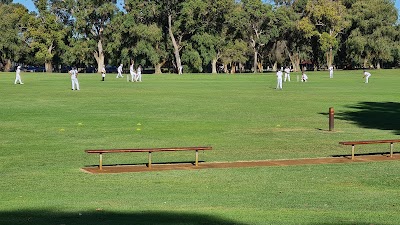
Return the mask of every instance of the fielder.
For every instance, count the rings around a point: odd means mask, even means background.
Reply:
[[[133,82],[135,81],[136,73],[135,74],[134,64],[132,63],[130,67],[130,75],[131,79],[130,81]],[[129,76],[127,76],[127,81],[129,82]]]
[[[286,82],[287,79],[290,83],[290,71],[291,73],[290,68],[286,67],[284,70],[285,74],[284,78],[284,82]]]
[[[301,81],[303,82],[307,82],[308,81],[308,77],[303,71],[302,73],[302,77]]]
[[[20,83],[18,84],[23,84],[23,82],[22,82],[20,74],[21,70],[20,71],[21,66],[18,66],[16,70],[16,76],[14,84]]]
[[[277,85],[276,89],[282,90],[282,78],[283,72],[282,74],[282,69],[276,72],[278,73],[276,73],[277,79]]]
[[[80,90],[78,79],[77,76],[78,78],[78,72],[76,68],[74,67],[69,71],[70,77],[71,75],[72,90]]]
[[[106,70],[104,65],[101,71],[102,79],[102,81],[105,81],[106,74]]]
[[[123,73],[123,64],[120,64],[120,65],[117,70],[118,70],[118,74],[117,74],[116,78],[123,78],[122,71]]]
[[[368,83],[369,79],[369,78],[371,75],[372,74],[364,70],[364,74],[363,78],[365,78],[365,83]]]
[[[333,71],[334,69],[332,65],[329,67],[329,70],[330,78],[333,78]]]
[[[139,82],[142,82],[142,74],[141,76],[142,68],[140,64],[137,69],[136,79],[135,80]]]

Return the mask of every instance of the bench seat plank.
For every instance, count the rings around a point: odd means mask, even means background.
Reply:
[[[346,145],[350,145],[367,144],[384,143],[396,143],[400,142],[400,139],[396,139],[394,140],[375,140],[359,141],[351,141],[339,142],[339,144]]]

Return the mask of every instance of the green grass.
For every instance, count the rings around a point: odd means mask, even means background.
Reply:
[[[350,146],[339,146],[338,141],[381,139],[397,139],[400,134],[400,106],[398,90],[400,70],[379,70],[373,72],[369,84],[363,84],[362,71],[336,71],[334,79],[329,79],[329,72],[308,72],[309,83],[296,82],[296,73],[292,74],[292,82],[283,84],[283,91],[275,90],[276,82],[274,74],[211,75],[207,74],[163,75],[143,75],[143,83],[129,83],[110,74],[101,82],[100,75],[80,74],[81,91],[70,91],[70,78],[65,74],[22,73],[23,85],[13,85],[14,73],[0,73],[0,224],[119,224],[243,224],[398,224],[400,207],[400,162],[394,161],[369,163],[275,167],[217,169],[93,175],[82,172],[80,168],[98,163],[97,156],[83,153],[85,149],[173,147],[188,146],[212,146],[214,150],[201,153],[200,159],[208,162],[327,157],[350,154]],[[139,164],[147,161],[147,154],[114,154],[105,156],[104,164],[127,163]],[[193,159],[192,153],[155,153],[152,162],[186,162]],[[356,153],[384,152],[389,150],[385,144],[358,147]],[[328,107],[335,107],[335,132],[328,132]]]

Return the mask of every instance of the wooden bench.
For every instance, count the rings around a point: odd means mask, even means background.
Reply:
[[[148,152],[148,162],[147,166],[151,169],[152,161],[152,152],[174,151],[195,151],[195,166],[198,166],[198,151],[203,150],[212,150],[212,147],[175,147],[171,148],[149,148],[129,149],[114,149],[94,150],[85,150],[86,153],[93,154],[99,154],[99,169],[102,170],[102,164],[103,160],[102,158],[102,154],[109,153],[121,153],[142,152]]]
[[[393,155],[393,144],[397,142],[400,142],[400,139],[397,139],[393,140],[377,140],[359,141],[351,141],[339,142],[339,144],[344,145],[352,145],[352,160],[354,160],[354,157],[355,145],[370,144],[388,143],[390,143],[390,156],[392,159]]]

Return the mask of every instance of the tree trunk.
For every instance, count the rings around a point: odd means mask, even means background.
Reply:
[[[179,47],[174,36],[172,29],[172,17],[170,14],[168,17],[168,27],[169,35],[170,37],[174,48],[174,52],[176,64],[176,70],[178,73],[179,75],[179,69],[181,66],[181,60],[180,56]]]
[[[254,51],[254,55],[253,68],[254,71],[252,72],[255,73],[257,72],[258,62],[258,52],[255,48]]]
[[[378,60],[376,67],[377,69],[381,69],[381,66],[379,61]]]
[[[364,58],[363,67],[365,69],[367,69],[368,61],[368,59],[366,58]]]
[[[52,73],[53,71],[53,67],[52,62],[45,62],[45,71],[48,73]]]
[[[11,68],[11,66],[12,64],[10,59],[6,59],[5,61],[6,61],[4,66],[4,70],[5,72],[9,72]]]
[[[166,63],[165,59],[164,61],[158,63],[154,65],[155,69],[155,74],[162,74],[161,67]]]
[[[257,63],[258,72],[261,73],[263,72],[263,60],[261,60],[261,61]]]
[[[100,38],[97,45],[99,50],[94,52],[94,56],[98,65],[98,73],[101,73],[102,69],[104,65],[104,55],[102,43],[101,39]]]
[[[213,58],[211,62],[212,68],[212,73],[215,74],[217,73],[217,68],[216,63],[217,65],[217,59],[215,58]]]
[[[155,74],[162,74],[161,67],[162,66],[159,62],[158,64],[154,65],[155,69]]]
[[[277,61],[275,61],[272,69],[273,71],[277,71],[277,65],[278,65]]]

